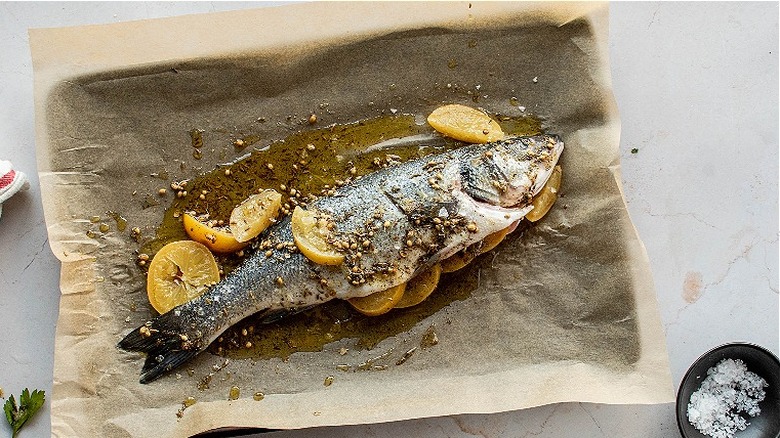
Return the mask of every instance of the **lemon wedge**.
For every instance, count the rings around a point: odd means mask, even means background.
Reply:
[[[351,298],[347,300],[357,311],[369,316],[377,316],[389,312],[400,301],[404,294],[406,284],[404,283],[386,290],[363,297]]]
[[[436,264],[431,268],[421,273],[412,279],[407,283],[406,288],[402,297],[395,306],[397,308],[405,308],[414,306],[425,300],[436,288],[440,279],[441,269],[440,265]]]
[[[147,281],[147,293],[150,304],[161,314],[167,312],[173,308],[197,297],[207,290],[209,286],[219,281],[219,269],[213,255],[208,248],[201,244],[190,240],[183,240],[170,243],[161,248],[153,258],[149,267]]]
[[[329,241],[333,224],[327,217],[299,207],[297,205],[293,212],[291,220],[291,225],[294,242],[303,255],[312,261],[318,264],[329,265],[338,265],[344,262],[344,257]]]
[[[437,131],[445,135],[460,141],[471,143],[485,143],[495,141],[504,138],[504,134],[497,122],[484,112],[474,108],[458,104],[451,104],[436,108],[427,118],[428,123]]]
[[[211,227],[204,223],[199,221],[190,214],[183,214],[183,225],[188,236],[195,241],[204,245],[212,251],[220,253],[231,253],[240,250],[249,244],[238,242],[234,236],[229,232],[219,230]]]
[[[232,211],[229,222],[229,227],[232,234],[237,242],[242,243],[247,242],[257,236],[269,226],[270,226],[277,216],[281,207],[281,203],[282,195],[273,189],[267,189],[260,193],[254,194],[245,200]]]
[[[545,185],[537,196],[532,200],[533,210],[526,215],[527,219],[532,222],[536,222],[545,216],[557,199],[562,177],[562,170],[560,166],[556,165],[551,175]]]

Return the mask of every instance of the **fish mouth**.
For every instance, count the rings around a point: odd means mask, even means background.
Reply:
[[[524,173],[511,181],[504,175],[507,183],[504,190],[500,193],[496,203],[504,208],[517,210],[528,207],[532,201],[542,190],[549,180],[564,150],[564,144],[558,135],[551,134],[532,138],[530,145],[526,144],[524,152],[527,156],[520,158],[521,161],[525,160],[529,161],[528,168]]]
[[[564,144],[557,135],[552,135],[548,141],[554,142],[552,145],[552,149],[548,153],[551,158],[549,160],[545,160],[544,166],[540,166],[536,176],[530,188],[531,196],[534,197],[538,195],[547,183],[562,154],[564,148]],[[521,203],[530,204],[531,200],[521,200]]]

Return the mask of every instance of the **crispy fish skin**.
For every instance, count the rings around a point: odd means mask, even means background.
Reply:
[[[320,198],[307,207],[334,224],[331,236],[345,254],[345,262],[337,266],[317,265],[295,249],[289,215],[259,236],[270,252],[256,251],[236,269],[201,296],[147,322],[127,335],[118,345],[120,349],[148,353],[139,382],[146,383],[183,364],[203,350],[227,328],[248,316],[257,313],[266,320],[274,320],[335,298],[344,299],[369,295],[406,282],[425,269],[493,233],[508,227],[520,220],[532,209],[530,202],[548,179],[564,147],[563,143],[555,134],[529,137],[516,137],[486,144],[470,145],[444,153],[396,165],[362,177],[340,188],[334,195]]]

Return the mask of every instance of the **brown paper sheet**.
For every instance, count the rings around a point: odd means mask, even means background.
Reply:
[[[593,3],[321,3],[85,27],[30,31],[35,74],[39,171],[51,247],[62,263],[61,302],[56,341],[52,418],[53,436],[182,437],[221,427],[295,428],[377,422],[463,413],[490,413],[566,401],[609,403],[662,403],[674,397],[647,256],[627,213],[621,193],[618,156],[619,122],[611,91],[606,46],[607,6]],[[239,133],[256,132],[266,144],[308,127],[294,121],[319,110],[323,123],[347,123],[395,111],[423,116],[442,103],[475,103],[491,112],[518,116],[520,108],[543,119],[545,130],[562,135],[565,143],[563,197],[545,220],[456,275],[478,286],[466,299],[454,301],[414,326],[368,350],[356,349],[350,339],[335,341],[319,352],[298,352],[286,359],[234,360],[215,374],[207,390],[198,390],[197,383],[224,360],[206,352],[178,372],[147,385],[137,383],[142,357],[115,349],[122,336],[148,318],[143,275],[137,267],[130,227],[153,231],[171,199],[155,198],[157,189],[240,156],[230,142]],[[92,215],[105,216],[106,211],[120,212],[129,225],[87,238]],[[432,325],[440,343],[417,351],[402,365],[394,365],[405,352],[416,346]],[[194,161],[187,132],[194,128],[204,129],[204,157]],[[355,366],[376,357],[384,369],[358,370]],[[182,401],[191,395],[199,401],[177,418]],[[239,400],[226,400],[231,386],[242,388]],[[350,364],[351,372],[338,371],[338,364]],[[260,402],[251,397],[258,390],[266,395]],[[143,210],[147,199],[160,203]],[[322,384],[327,376],[335,377],[331,386]]]

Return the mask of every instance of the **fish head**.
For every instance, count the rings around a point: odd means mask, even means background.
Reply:
[[[465,190],[475,200],[506,208],[524,207],[539,193],[549,178],[564,148],[564,144],[558,136],[545,134],[528,137],[513,137],[485,145],[486,147],[479,155],[469,160],[461,170],[462,183]]]

